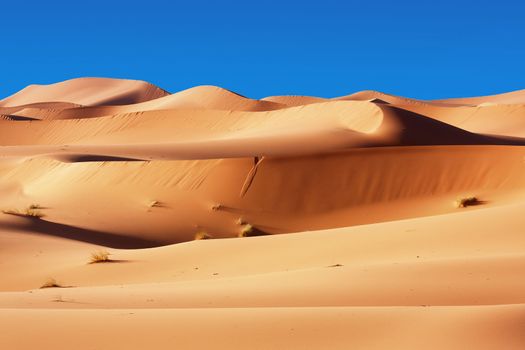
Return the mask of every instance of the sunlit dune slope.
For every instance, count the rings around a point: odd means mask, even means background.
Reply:
[[[516,91],[488,96],[475,97],[463,98],[454,98],[441,100],[437,100],[434,102],[440,102],[461,105],[477,105],[506,104],[525,104],[525,90],[520,90]]]
[[[9,107],[48,102],[62,102],[88,106],[105,105],[116,105],[137,103],[146,101],[168,95],[167,92],[151,84],[141,81],[118,79],[94,78],[79,78],[48,85],[32,85],[11,96],[0,101],[0,107]]]

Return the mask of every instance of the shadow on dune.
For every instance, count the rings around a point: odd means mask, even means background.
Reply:
[[[54,155],[52,158],[62,162],[69,163],[92,162],[122,162],[141,161],[145,161],[142,159],[113,156],[103,155],[81,154],[60,154],[58,155]]]
[[[483,200],[479,200],[475,199],[477,200],[470,202],[462,208],[474,207],[475,206],[485,205],[489,203],[489,201]]]
[[[219,208],[214,210],[224,211],[232,213],[237,213],[241,214],[244,213],[244,209],[243,211],[242,209],[229,206],[223,205],[221,204]]]
[[[134,262],[134,260],[116,259],[111,259],[106,261],[93,263],[88,263],[88,265],[99,264],[107,264],[124,263],[129,263]]]
[[[510,146],[525,145],[525,139],[523,138],[475,133],[460,128],[426,116],[421,114],[406,110],[402,108],[390,105],[379,106],[386,115],[395,119],[400,125],[401,132],[394,145],[416,146],[433,145],[505,145]]]
[[[39,120],[41,119],[31,117],[14,115],[5,115],[5,117],[7,120],[16,121],[34,121]]]
[[[89,229],[58,223],[47,221],[40,218],[28,217],[24,217],[14,222],[0,222],[0,227],[8,229],[27,231],[84,242],[117,249],[127,249],[150,248],[165,245],[165,242],[162,242],[135,237],[124,236],[113,233]]]

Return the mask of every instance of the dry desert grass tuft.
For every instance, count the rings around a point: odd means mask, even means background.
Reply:
[[[464,208],[470,206],[477,205],[481,203],[479,199],[477,197],[473,196],[469,196],[465,197],[457,198],[455,202],[455,206],[458,208]]]
[[[249,224],[245,224],[241,229],[240,234],[239,232],[239,237],[250,237],[252,234],[254,230],[253,226]]]
[[[113,261],[109,258],[110,253],[104,250],[100,250],[100,251],[93,252],[91,255],[90,262],[90,264],[99,263],[104,263]]]
[[[40,218],[44,216],[44,214],[38,209],[42,208],[38,205],[36,204],[31,204],[30,206],[23,210],[15,209],[2,210],[3,214],[22,216],[27,217]]]
[[[242,226],[242,227],[238,236],[239,237],[248,237],[263,236],[268,234],[259,229],[248,223],[247,223]]]
[[[63,288],[63,286],[58,283],[54,278],[48,278],[40,288],[40,289],[49,288]]]
[[[204,231],[200,231],[196,233],[194,237],[195,240],[204,240],[211,239],[214,237]]]
[[[223,205],[220,203],[214,203],[211,207],[211,208],[213,211],[217,211],[223,209]]]

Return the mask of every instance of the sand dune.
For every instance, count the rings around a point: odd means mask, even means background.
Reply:
[[[457,98],[447,99],[439,101],[436,100],[435,102],[440,102],[461,105],[480,105],[484,104],[488,105],[495,104],[525,104],[525,90],[520,90],[511,92],[488,96],[476,97],[464,98]]]
[[[0,107],[11,107],[39,103],[62,102],[88,106],[105,105],[113,105],[128,104],[142,102],[168,95],[167,92],[151,84],[141,81],[117,79],[91,78],[80,78],[49,85],[32,85],[11,96],[0,101]]]
[[[263,100],[256,101],[215,86],[201,86],[185,90],[172,95],[152,85],[136,86],[138,82],[116,81],[113,87],[108,80],[82,80],[78,79],[53,85],[67,85],[58,87],[52,86],[37,87],[45,91],[22,91],[0,102],[0,114],[8,116],[29,117],[36,119],[68,119],[93,118],[128,113],[173,109],[191,110],[208,109],[230,111],[268,111],[287,107],[287,105]],[[92,92],[88,91],[90,100],[86,97],[69,96],[66,92],[85,88],[77,87],[80,83],[102,85]],[[83,104],[75,104],[67,102],[35,103],[10,106],[18,102],[40,98],[62,100],[66,99],[81,102]],[[114,94],[113,100],[104,100],[108,93]],[[100,96],[96,94],[102,94],[101,100],[96,100]]]
[[[218,87],[202,86],[172,94],[145,82],[84,77],[46,86],[31,86],[0,102],[0,325],[0,349],[60,348],[64,344],[81,349],[118,346],[131,349],[180,347],[184,348],[339,349],[522,349],[525,345],[525,285],[520,274],[525,268],[523,211],[525,207],[525,120],[522,91],[488,97],[424,101],[369,90],[331,99],[303,96],[272,96],[257,101]],[[111,262],[89,264],[91,253],[107,249]],[[475,196],[471,206],[459,209],[455,200]],[[38,288],[49,280],[62,287]]]
[[[471,132],[483,134],[498,135],[521,138],[525,136],[524,129],[525,131],[525,105],[497,105],[477,106],[458,106],[453,108],[449,108],[440,106],[416,105],[404,105],[400,107],[429,117]]]
[[[221,88],[212,86],[199,86],[170,95],[139,103],[117,106],[104,106],[92,107],[72,108],[63,110],[55,114],[52,119],[67,119],[92,118],[119,114],[163,110],[206,110],[208,109],[230,111],[263,111],[279,109],[287,106],[280,104],[267,101],[258,101],[250,99]]]

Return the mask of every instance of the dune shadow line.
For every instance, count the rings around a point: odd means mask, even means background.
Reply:
[[[103,246],[118,249],[133,249],[157,247],[166,243],[137,237],[124,236],[112,233],[73,226],[44,220],[40,218],[32,217],[24,217],[21,221],[15,222],[1,222],[0,226],[10,229],[29,231],[52,236],[64,238]]]

